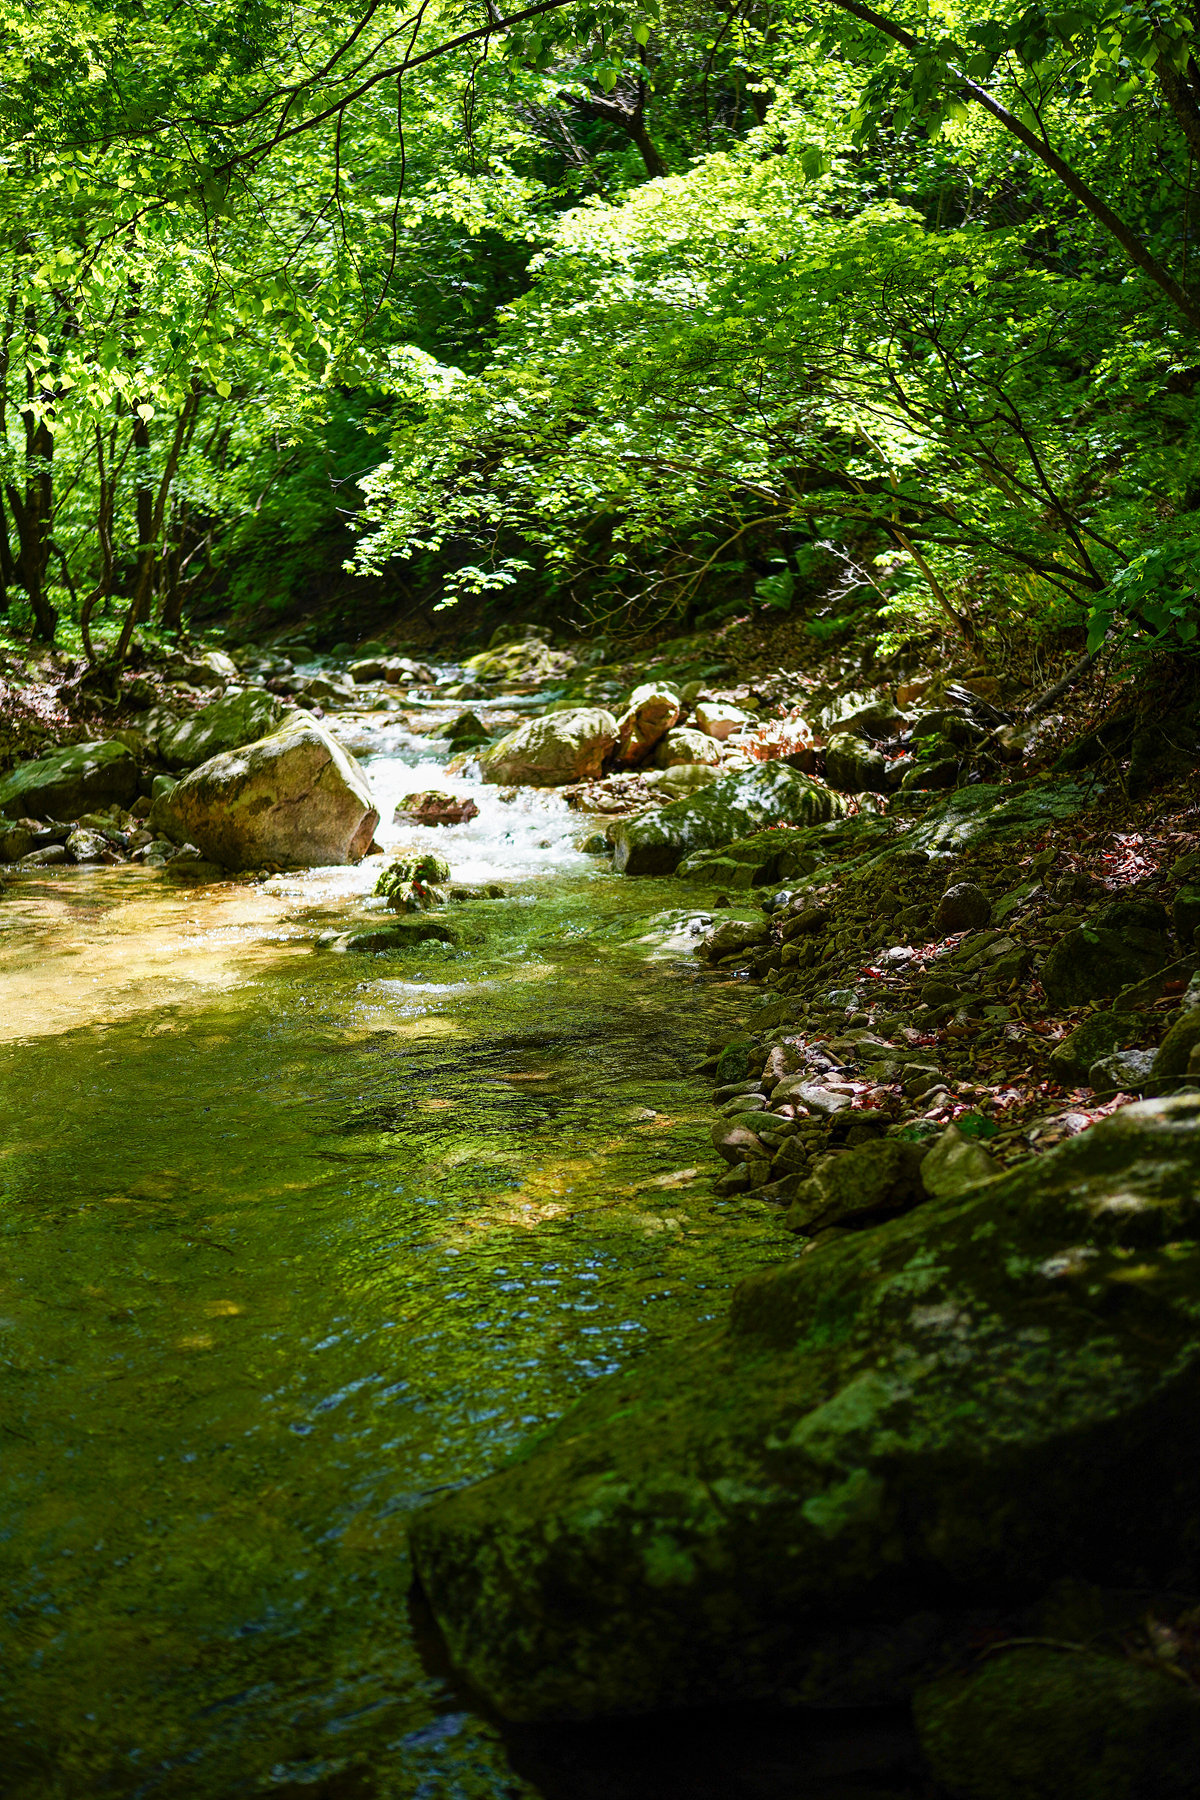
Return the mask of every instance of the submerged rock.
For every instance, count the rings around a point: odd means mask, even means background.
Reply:
[[[675,801],[655,813],[619,822],[613,829],[615,870],[628,875],[669,874],[692,851],[725,845],[777,823],[816,825],[839,815],[846,807],[843,799],[779,762],[768,762],[720,777],[694,796]]]
[[[607,709],[584,707],[532,719],[501,739],[479,758],[484,782],[511,785],[555,786],[599,778],[604,758],[617,742],[617,721]]]
[[[369,848],[379,819],[364,772],[326,729],[306,715],[293,715],[278,731],[256,743],[212,758],[182,779],[170,793],[168,805],[177,829],[210,860],[228,869],[251,869],[271,862],[287,868],[358,862]]]
[[[168,766],[175,769],[193,769],[215,756],[257,741],[274,731],[282,718],[284,710],[276,697],[260,689],[249,689],[184,716],[176,725],[159,734],[159,753]]]
[[[423,916],[416,915],[400,919],[387,926],[349,934],[335,941],[333,948],[344,952],[364,954],[377,954],[406,950],[422,943],[433,941],[455,944],[459,942],[459,933],[450,924]]]
[[[1200,1400],[1200,1095],[1134,1104],[1044,1156],[951,1200],[933,1200],[867,1233],[852,1233],[740,1284],[726,1325],[655,1352],[603,1382],[504,1469],[418,1515],[411,1530],[417,1570],[458,1668],[510,1719],[576,1718],[718,1704],[858,1704],[900,1698],[945,1667],[948,1647],[1064,1578],[1190,1591],[1200,1573],[1200,1454],[1193,1425]]]
[[[9,818],[76,818],[82,813],[116,803],[126,806],[137,796],[139,781],[137,763],[127,746],[113,739],[73,745],[33,762],[16,765],[0,782],[0,813]]]

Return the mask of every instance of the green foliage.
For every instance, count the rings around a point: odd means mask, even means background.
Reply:
[[[245,611],[288,608],[353,548],[356,573],[402,572],[445,608],[460,595],[505,591],[615,621],[689,614],[707,629],[745,609],[804,610],[817,638],[864,624],[893,644],[937,626],[974,632],[1014,617],[1180,647],[1195,640],[1196,308],[1189,290],[1193,22],[1187,13],[1094,0],[1057,12],[1001,0],[968,17],[952,7],[893,12],[828,0],[814,12],[663,0],[555,5],[507,25],[483,5],[446,4],[411,15],[364,0],[331,0],[297,11],[270,0],[218,0],[199,10],[155,0],[51,0],[37,10],[0,0],[7,78],[0,92],[0,582],[8,621],[113,653],[140,619],[172,632],[202,595],[220,592]]]

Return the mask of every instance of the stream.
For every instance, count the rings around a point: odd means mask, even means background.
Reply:
[[[466,775],[451,779],[425,739],[387,723],[365,761],[383,819],[379,841],[437,848],[461,882],[502,881],[507,897],[455,908],[473,942],[373,957],[321,950],[316,940],[378,916],[377,863],[198,888],[138,867],[49,869],[15,879],[0,912],[4,1132],[0,1141],[0,1558],[6,1602],[0,1632],[0,1790],[10,1800],[216,1800],[262,1794],[334,1800],[570,1800],[795,1794],[799,1766],[815,1781],[890,1765],[897,1731],[848,1719],[814,1738],[796,1721],[673,1722],[535,1731],[503,1728],[458,1688],[411,1588],[405,1522],[415,1508],[488,1472],[607,1372],[719,1317],[736,1282],[794,1247],[765,1203],[713,1198],[708,1089],[685,1074],[739,1009],[736,985],[698,979],[680,884],[623,880],[573,847],[592,827],[554,794],[522,789],[510,802]],[[401,793],[431,786],[472,794],[480,816],[450,831],[386,825]],[[861,1790],[804,1783],[805,1795]]]

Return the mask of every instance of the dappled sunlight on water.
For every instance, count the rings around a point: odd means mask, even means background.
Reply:
[[[768,1207],[712,1199],[706,1089],[683,1078],[732,1001],[695,983],[677,887],[620,881],[571,851],[551,874],[517,845],[512,897],[458,909],[471,943],[367,958],[320,951],[317,938],[363,918],[371,869],[178,889],[167,874],[131,869],[49,872],[15,881],[0,942],[6,1130],[0,1164],[0,1343],[4,1389],[0,1556],[9,1603],[2,1640],[6,1796],[499,1795],[525,1793],[494,1730],[423,1664],[410,1622],[404,1521],[415,1506],[486,1471],[561,1412],[588,1383],[665,1338],[712,1322],[740,1276],[786,1253],[787,1241]],[[458,831],[437,837],[460,874]]]

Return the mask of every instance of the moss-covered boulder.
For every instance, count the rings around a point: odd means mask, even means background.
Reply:
[[[215,756],[258,741],[275,730],[283,717],[284,709],[276,696],[261,689],[248,689],[186,715],[159,735],[159,753],[165,763],[172,769],[193,769]]]
[[[1170,947],[1165,935],[1137,924],[1119,928],[1085,925],[1067,932],[1050,950],[1039,972],[1044,990],[1052,1006],[1082,1005],[1098,999],[1112,997],[1154,975],[1170,961]]]
[[[682,878],[701,883],[741,888],[795,879],[813,872],[818,865],[819,855],[798,840],[798,833],[772,828],[713,850],[698,850],[679,863],[677,872]]]
[[[1039,1159],[952,1199],[939,1200],[742,1282],[725,1325],[664,1348],[602,1383],[510,1465],[419,1515],[411,1529],[417,1569],[457,1666],[502,1713],[514,1719],[573,1718],[722,1703],[855,1704],[903,1696],[944,1667],[947,1649],[1063,1577],[1189,1591],[1200,1570],[1200,1095],[1134,1104]]]
[[[724,775],[694,796],[675,801],[655,813],[623,820],[613,828],[615,871],[629,875],[671,874],[691,851],[728,845],[775,824],[816,825],[842,815],[846,803],[837,795],[779,762],[768,762]]]
[[[842,792],[884,791],[887,786],[887,767],[884,755],[854,734],[846,732],[833,735],[826,744],[826,778],[830,786]]]
[[[1028,1646],[993,1654],[972,1671],[948,1677],[920,1690],[913,1701],[917,1728],[930,1771],[941,1788],[965,1800],[1193,1800],[1200,1788],[1200,1692],[1162,1672],[1087,1650]]]
[[[72,820],[82,813],[117,803],[127,806],[138,794],[139,778],[136,760],[126,745],[113,739],[73,745],[33,762],[19,764],[0,781],[0,814],[9,818]]]

